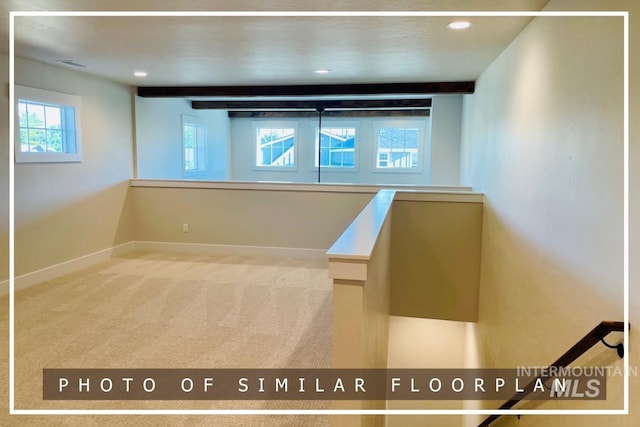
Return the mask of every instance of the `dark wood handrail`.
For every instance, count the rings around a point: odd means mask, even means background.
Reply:
[[[563,368],[567,366],[600,341],[611,332],[624,332],[624,322],[608,321],[603,321],[592,330],[548,367],[554,367]],[[533,390],[532,386],[536,381],[535,379],[525,387],[523,392],[515,395],[498,408],[500,410],[510,409],[516,404],[530,394]],[[478,427],[486,427],[499,418],[502,414],[493,414],[486,418]]]

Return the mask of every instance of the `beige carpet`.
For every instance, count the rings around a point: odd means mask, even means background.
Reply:
[[[16,409],[23,409],[277,409],[329,409],[329,401],[244,401],[135,401],[42,401],[42,368],[318,368],[331,367],[331,285],[327,275],[326,263],[321,261],[259,257],[207,256],[134,252],[79,272],[29,288],[16,294]],[[325,416],[219,416],[7,416],[8,389],[3,386],[0,394],[4,407],[0,425],[114,425],[329,426],[331,421]],[[8,332],[8,297],[0,299],[0,328]],[[4,351],[1,363],[3,383],[7,385],[8,357]]]

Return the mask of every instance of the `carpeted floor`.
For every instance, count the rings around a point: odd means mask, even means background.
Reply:
[[[259,257],[213,256],[133,252],[85,270],[32,287],[16,294],[15,408],[20,409],[308,409],[329,409],[329,401],[219,401],[42,401],[42,368],[323,368],[331,365],[331,286],[324,261]],[[0,417],[0,425],[128,425],[329,426],[330,422],[327,416],[232,416],[228,415],[178,416],[7,416],[8,387],[2,387],[0,395],[4,408]],[[3,332],[8,331],[8,297],[0,298],[0,326]],[[4,384],[8,383],[8,355],[4,351],[0,362]]]

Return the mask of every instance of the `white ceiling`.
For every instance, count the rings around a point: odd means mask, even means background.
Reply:
[[[345,83],[378,83],[475,80],[531,20],[526,17],[469,17],[473,24],[470,29],[455,32],[445,26],[454,18],[405,16],[397,17],[280,16],[266,17],[244,16],[220,17],[15,17],[15,44],[17,56],[52,64],[61,59],[71,59],[87,65],[83,71],[135,86],[306,84]],[[0,10],[7,15],[9,10],[139,10],[223,10],[322,11],[351,10],[434,11],[541,10],[548,0],[406,1],[329,1],[313,6],[307,1],[246,1],[84,0],[48,0],[18,1],[3,1]],[[148,77],[141,79],[133,76],[134,69],[148,71]],[[327,68],[332,71],[326,75],[313,74],[316,68]],[[3,19],[0,31],[8,38],[7,19]],[[3,43],[4,50],[8,51],[8,43]]]

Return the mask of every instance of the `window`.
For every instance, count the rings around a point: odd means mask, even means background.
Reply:
[[[407,171],[420,172],[422,167],[421,156],[422,158],[423,146],[424,124],[417,122],[413,123],[409,122],[393,124],[381,123],[376,126],[376,141],[375,166],[378,171]]]
[[[258,168],[262,168],[292,170],[296,170],[296,126],[279,125],[266,126],[264,124],[255,127],[256,132],[255,149],[256,154],[255,165]]]
[[[78,162],[82,160],[80,138],[80,97],[66,94],[15,85],[16,108],[15,145],[15,159],[17,163],[30,162]]]
[[[381,152],[379,153],[378,154],[378,167],[380,168],[384,168],[388,167],[388,158],[389,154],[385,152]]]
[[[205,132],[205,127],[201,119],[197,117],[182,115],[183,169],[183,176],[194,176],[206,174],[206,155]]]
[[[315,168],[320,163],[321,167],[342,168],[355,168],[356,164],[356,127],[322,127],[320,134],[320,142],[318,141],[318,127],[315,127]],[[320,150],[318,150],[318,142],[320,145]],[[318,153],[320,156],[320,162],[318,158]]]

